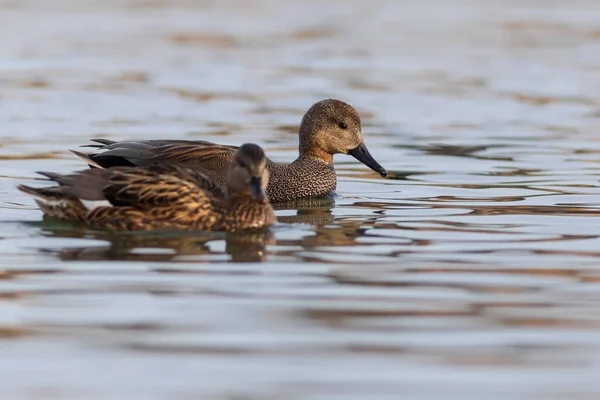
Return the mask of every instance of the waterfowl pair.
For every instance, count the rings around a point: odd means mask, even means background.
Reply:
[[[281,202],[301,198],[322,196],[336,190],[336,174],[333,164],[333,155],[338,154],[349,154],[384,177],[388,173],[370,154],[362,137],[360,116],[352,106],[339,100],[330,99],[316,102],[304,115],[299,130],[299,157],[290,164],[277,163],[267,159],[266,166],[270,175],[269,183],[266,189],[270,202]],[[87,145],[103,151],[95,154],[72,152],[93,167],[107,168],[119,166],[181,166],[203,173],[223,190],[227,191],[228,167],[234,158],[238,147],[218,144],[204,141],[180,140],[149,140],[116,142],[97,138],[94,145]]]
[[[190,230],[233,231],[254,228],[262,228],[273,224],[276,218],[265,192],[269,178],[266,158],[262,149],[255,144],[243,144],[234,154],[226,173],[227,193],[202,173],[182,166],[166,165],[145,168],[133,167],[111,167],[103,169],[96,168],[65,175],[47,172],[39,172],[59,186],[36,188],[19,184],[18,189],[34,197],[37,203],[45,215],[86,224],[93,229],[124,230],[144,230],[167,229]]]

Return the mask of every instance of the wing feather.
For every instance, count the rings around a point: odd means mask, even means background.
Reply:
[[[123,206],[129,206],[145,210],[168,207],[178,207],[191,208],[196,207],[200,204],[210,203],[215,200],[216,194],[207,187],[201,187],[203,181],[199,181],[200,176],[193,175],[182,169],[168,171],[164,170],[134,168],[130,170],[117,170],[111,176],[107,184],[103,189],[104,196],[114,205]]]
[[[208,170],[222,170],[229,166],[238,147],[229,145],[221,145],[206,141],[180,140],[153,140],[116,142],[100,139],[93,139],[93,141],[101,144],[92,144],[86,146],[98,148],[102,152],[95,154],[84,154],[90,159],[106,168],[111,166],[122,165],[150,166],[159,164],[176,163],[186,166]]]

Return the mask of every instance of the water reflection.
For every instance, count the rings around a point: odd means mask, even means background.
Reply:
[[[483,152],[490,149],[497,148],[503,148],[504,146],[493,145],[481,146],[463,146],[443,144],[432,144],[416,148],[428,154],[437,155],[459,157],[471,158],[483,160],[509,161],[513,161],[513,157],[505,157],[483,156],[475,153]]]
[[[309,250],[320,247],[352,246],[358,244],[354,241],[375,224],[377,217],[359,220],[340,218],[336,219],[332,213],[331,202],[325,207],[305,208],[293,211],[294,215],[286,215],[278,217],[279,225],[269,230],[240,232],[236,233],[202,232],[163,232],[159,231],[143,232],[110,232],[92,231],[84,227],[73,225],[53,218],[45,217],[42,222],[28,222],[24,224],[40,229],[40,234],[50,238],[61,238],[95,240],[106,242],[105,246],[62,248],[39,248],[40,252],[56,256],[62,261],[98,261],[105,260],[166,262],[171,261],[188,262],[196,260],[202,262],[210,260],[207,256],[224,253],[217,245],[217,250],[211,247],[211,243],[225,242],[224,254],[229,255],[232,262],[259,262],[268,260],[269,246],[273,245],[293,247],[294,251],[276,251],[272,254],[294,256],[298,247]],[[280,224],[301,224],[309,226],[307,232],[294,239],[275,240],[276,232],[290,229]]]
[[[266,246],[274,243],[274,234],[267,230],[254,232],[232,233],[186,232],[104,232],[90,231],[85,228],[73,227],[51,218],[45,218],[44,223],[29,223],[29,225],[41,228],[41,234],[55,238],[79,238],[99,240],[106,242],[107,246],[64,248],[57,250],[40,248],[40,251],[55,255],[63,261],[89,261],[110,260],[133,261],[154,261],[163,262],[183,260],[187,262],[195,259],[202,260],[200,256],[213,254],[208,243],[218,241],[225,241],[225,253],[229,255],[232,262],[256,262],[265,261],[267,257]]]

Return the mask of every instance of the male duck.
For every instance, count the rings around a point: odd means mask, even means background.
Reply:
[[[307,111],[302,120],[299,131],[299,157],[290,164],[273,162],[267,158],[267,165],[270,175],[269,184],[266,189],[271,202],[281,202],[307,197],[316,197],[328,194],[336,189],[336,174],[333,164],[333,154],[349,154],[384,177],[388,173],[370,154],[362,137],[360,116],[352,106],[339,100],[327,99],[316,103]],[[227,190],[227,169],[237,150],[236,146],[221,145],[204,141],[180,140],[149,140],[116,142],[103,139],[96,139],[97,145],[87,145],[104,151],[95,154],[72,152],[92,166],[103,168],[118,166],[178,165],[200,171],[216,182],[222,189]]]

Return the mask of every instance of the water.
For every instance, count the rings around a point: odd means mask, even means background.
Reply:
[[[600,394],[600,202],[599,173],[600,145],[600,5],[594,0],[564,2],[535,0],[389,1],[178,1],[0,0],[0,175],[0,377],[4,397],[14,399],[482,399],[596,399]],[[336,97],[354,104],[363,117],[365,138],[372,153],[391,173],[384,181],[348,156],[335,156],[339,180],[335,203],[289,204],[276,211],[281,222],[266,234],[102,234],[43,220],[33,201],[15,190],[15,184],[30,182],[36,170],[71,171],[82,165],[66,151],[95,138],[198,138],[233,144],[259,142],[276,161],[291,161],[296,154],[296,128],[304,111],[317,99]]]

